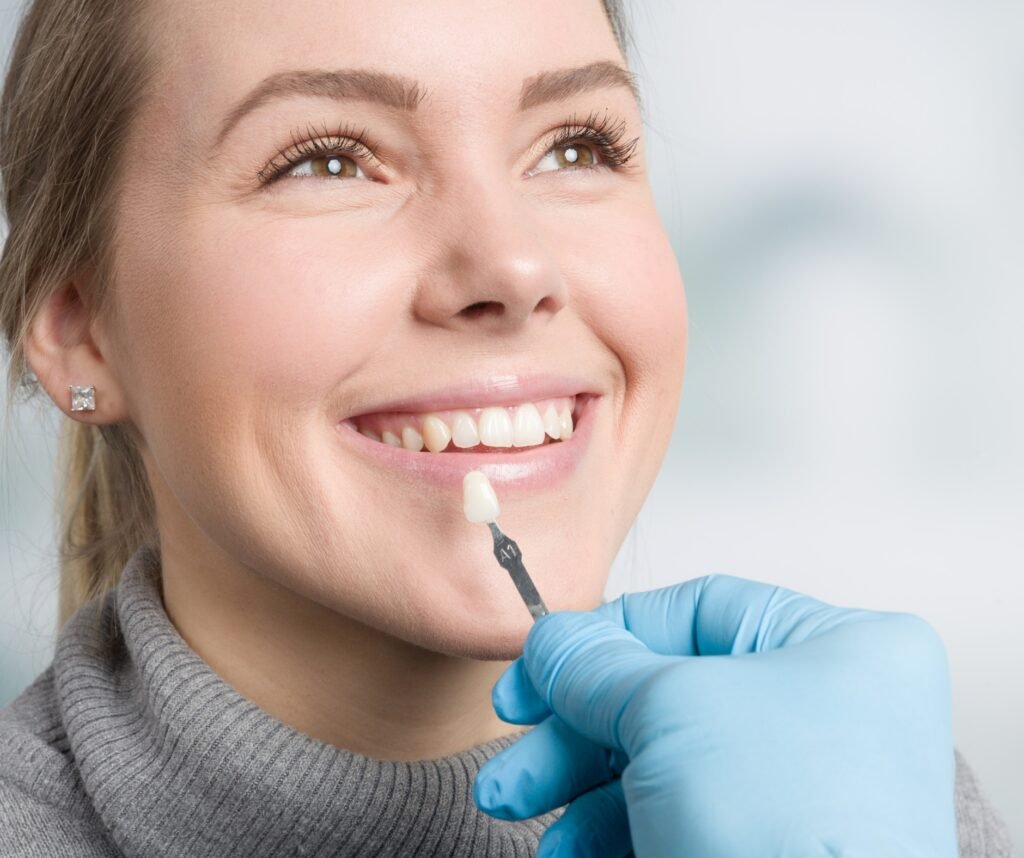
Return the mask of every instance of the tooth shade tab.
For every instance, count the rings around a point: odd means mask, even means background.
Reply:
[[[469,523],[487,523],[496,521],[500,513],[500,508],[496,494],[487,477],[482,471],[470,471],[465,476],[463,482],[463,511]]]
[[[419,414],[397,412],[368,414],[353,419],[352,423],[360,434],[377,441],[416,452],[425,450],[434,453],[450,450],[490,448],[503,449],[532,447],[559,440],[569,440],[573,431],[572,413],[578,397],[572,396],[511,405],[438,411]]]

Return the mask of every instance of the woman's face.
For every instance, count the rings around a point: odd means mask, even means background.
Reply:
[[[527,566],[550,609],[587,609],[599,601],[611,562],[652,483],[671,433],[685,363],[686,311],[680,276],[647,182],[638,103],[615,67],[625,67],[600,1],[386,0],[366,4],[312,0],[286,10],[277,2],[156,3],[151,23],[157,74],[128,144],[117,236],[116,325],[106,335],[156,497],[162,539],[200,561],[216,557],[347,615],[430,649],[482,658],[514,656],[531,620],[493,556],[488,528],[467,523],[462,510],[462,474],[477,467],[488,474],[501,502],[500,524],[520,545]],[[540,445],[530,402],[560,435],[565,409],[575,410],[573,437]],[[457,435],[443,452],[397,448],[383,441],[384,430],[415,445],[424,433],[436,447],[446,438],[433,413]],[[486,446],[462,450],[483,417]]]

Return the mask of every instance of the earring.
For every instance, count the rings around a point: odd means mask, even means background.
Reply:
[[[71,411],[95,411],[95,388],[92,386],[82,386],[70,385],[69,387],[71,394]]]

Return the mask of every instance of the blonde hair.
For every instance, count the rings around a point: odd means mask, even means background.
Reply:
[[[10,351],[7,409],[17,396],[31,397],[40,387],[25,358],[24,344],[30,325],[48,298],[85,270],[89,269],[87,304],[91,318],[105,318],[112,312],[109,289],[121,148],[145,89],[145,45],[135,34],[134,4],[112,0],[35,0],[20,21],[0,102],[0,166],[4,212],[9,230],[0,262],[0,323]],[[67,418],[60,429],[57,493],[60,511],[58,628],[88,599],[113,587],[132,552],[144,541],[157,541],[150,488],[128,425],[95,426]]]
[[[112,321],[115,309],[110,299],[118,193],[125,138],[144,96],[151,69],[141,18],[142,3],[119,0],[33,0],[19,24],[0,101],[0,174],[4,212],[9,230],[0,261],[0,324],[10,352],[7,410],[18,395],[30,398],[41,388],[25,358],[24,345],[30,326],[43,305],[68,282],[88,271],[90,276],[80,282],[90,318]],[[131,424],[91,425],[67,417],[61,425],[57,465],[59,509],[59,583],[58,629],[85,602],[114,588],[128,559],[144,542],[159,547],[152,494]],[[601,0],[624,57],[627,53],[627,36],[621,0]]]

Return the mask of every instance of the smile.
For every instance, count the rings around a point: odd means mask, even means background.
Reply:
[[[571,396],[515,404],[430,412],[421,414],[399,413],[376,413],[353,418],[354,427],[362,435],[376,442],[411,451],[432,453],[518,449],[536,447],[572,438],[575,426],[573,414],[578,397]]]
[[[493,395],[490,404],[472,407],[470,399],[463,407],[380,411],[346,418],[336,424],[344,445],[361,458],[405,473],[414,480],[424,480],[451,489],[459,488],[467,470],[482,470],[495,485],[505,490],[549,488],[574,474],[584,459],[603,395],[582,392],[575,394],[497,404]]]

